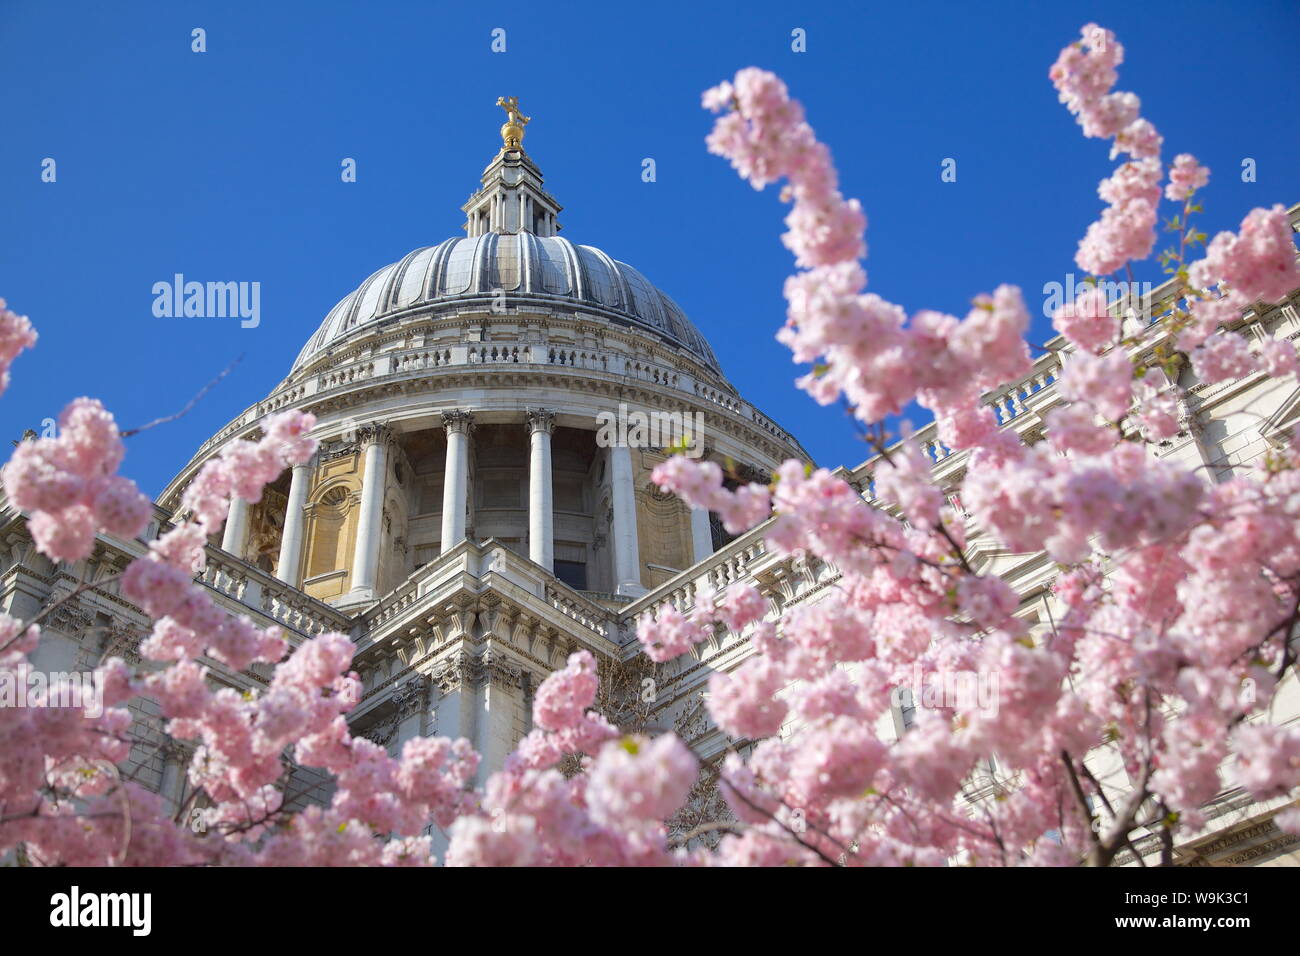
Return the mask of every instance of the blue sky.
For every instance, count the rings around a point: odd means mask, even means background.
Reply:
[[[1300,202],[1300,74],[1294,59],[1300,4],[1281,2],[579,4],[575,3],[73,3],[0,1],[5,80],[0,90],[0,294],[39,326],[41,344],[18,361],[0,409],[4,438],[16,437],[83,393],[101,397],[127,427],[170,413],[240,355],[240,365],[182,420],[131,439],[125,471],[156,494],[203,440],[275,386],[330,307],[374,270],[414,249],[460,233],[461,206],[499,144],[497,96],[516,94],[532,120],[526,144],[562,205],[563,235],[634,264],[678,301],[710,340],[739,391],[798,435],[820,464],[856,463],[865,455],[842,411],[818,407],[791,384],[799,371],[772,335],[785,316],[780,286],[793,264],[779,240],[783,210],[772,190],[758,195],[702,145],[712,119],[698,105],[701,90],[753,64],[781,72],[838,160],[846,194],[862,199],[868,218],[870,289],[914,311],[925,306],[964,315],[972,296],[1006,281],[1020,285],[1037,312],[1043,283],[1065,280],[1078,239],[1102,207],[1094,186],[1111,168],[1103,142],[1083,139],[1045,76],[1058,51],[1090,19],[1116,30],[1129,53],[1118,87],[1134,91],[1165,138],[1165,158],[1190,150],[1213,170],[1203,223],[1208,232],[1235,226],[1252,206]],[[193,279],[261,282],[261,325],[244,330],[235,319],[154,318],[152,285],[179,272]],[[342,158],[357,159],[358,182],[340,182]],[[190,52],[194,27],[207,30],[207,53]],[[506,29],[507,52],[491,52],[491,30]],[[45,157],[57,161],[57,183],[40,182]],[[790,50],[794,28],[807,31],[807,53]],[[957,182],[941,182],[941,162],[957,160]],[[1241,182],[1241,162],[1255,159],[1257,182]],[[657,183],[640,179],[645,157],[656,160]]]

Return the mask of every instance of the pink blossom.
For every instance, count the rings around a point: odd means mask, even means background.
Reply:
[[[152,514],[152,505],[147,497],[140,493],[134,482],[120,476],[114,476],[103,481],[94,496],[94,511],[97,525],[110,533],[132,539],[144,531]]]
[[[1087,402],[1077,402],[1073,404],[1059,406],[1049,411],[1045,416],[1048,429],[1048,439],[1053,447],[1063,452],[1072,451],[1087,455],[1099,455],[1113,447],[1119,436],[1115,429],[1100,421],[1095,408]]]
[[[793,800],[796,805],[806,807],[820,805],[836,797],[860,797],[868,787],[886,755],[886,747],[863,722],[841,716],[832,719],[823,725],[804,730],[797,737],[798,746],[790,761],[789,776]]]
[[[653,661],[664,662],[685,653],[709,635],[710,629],[704,624],[684,614],[671,605],[665,605],[659,608],[655,617],[644,616],[638,621],[637,636],[646,655]]]
[[[1110,312],[1105,292],[1098,286],[1089,286],[1079,294],[1075,302],[1066,304],[1057,309],[1053,317],[1053,325],[1067,340],[1080,349],[1097,354],[1106,346],[1114,344],[1118,336],[1119,322]]]
[[[1300,729],[1293,726],[1285,727],[1262,723],[1248,723],[1238,727],[1232,736],[1233,749],[1236,756],[1236,772],[1239,783],[1258,799],[1266,799],[1284,794],[1300,785]]]
[[[1237,334],[1225,331],[1217,333],[1208,338],[1191,355],[1193,367],[1199,379],[1207,385],[1247,376],[1255,370],[1256,363],[1245,340]]]
[[[1268,209],[1256,208],[1243,219],[1239,233],[1221,232],[1210,242],[1203,260],[1193,265],[1190,271],[1192,283],[1204,287],[1223,280],[1247,301],[1278,302],[1300,284],[1300,270],[1286,209],[1278,204]]]
[[[1164,140],[1150,121],[1143,118],[1138,118],[1122,129],[1115,137],[1111,155],[1112,159],[1125,151],[1136,159],[1152,159],[1158,156]]]
[[[305,436],[315,423],[314,415],[297,411],[288,411],[269,417],[264,426],[264,436],[257,442],[238,440],[227,443],[218,456],[208,460],[183,493],[181,505],[192,513],[207,534],[216,533],[224,523],[232,497],[238,497],[250,502],[259,502],[263,486],[275,480],[286,467],[306,462],[314,452],[316,443]]]
[[[1278,377],[1300,373],[1300,357],[1298,357],[1296,345],[1288,339],[1268,339],[1261,346],[1261,357],[1263,365],[1269,376]]]
[[[770,514],[770,495],[766,487],[755,484],[741,485],[733,491],[724,488],[722,470],[713,462],[695,462],[679,454],[656,466],[650,477],[659,487],[675,492],[690,505],[718,513],[728,531],[738,535],[764,519]]]
[[[1109,206],[1103,212],[1099,220],[1090,225],[1084,238],[1080,242],[1075,261],[1080,267],[1095,275],[1107,275],[1117,270],[1127,262],[1146,258],[1154,246],[1157,217],[1155,204],[1140,198],[1118,206]]]
[[[80,397],[68,405],[60,416],[58,437],[21,441],[3,472],[4,490],[19,507],[30,512],[29,526],[39,549],[52,559],[74,562],[90,554],[96,533],[103,531],[130,538],[142,532],[152,513],[152,505],[130,480],[114,475],[125,450],[112,416],[95,400]]]
[[[1200,345],[1219,328],[1235,323],[1248,305],[1235,290],[1227,290],[1223,295],[1211,294],[1191,300],[1188,311],[1189,319],[1187,326],[1178,335],[1176,343],[1180,350],[1190,352]]]
[[[56,512],[37,511],[29,518],[28,527],[38,550],[53,560],[69,562],[75,562],[87,556],[92,551],[96,529],[95,514],[88,506],[76,504]]]
[[[977,388],[989,388],[1025,374],[1030,366],[1029,351],[1023,338],[1029,327],[1029,317],[1019,288],[1002,284],[990,295],[979,295],[974,299],[975,306],[949,337],[949,348]]]
[[[738,633],[750,624],[759,621],[767,614],[769,602],[754,586],[738,582],[729,586],[719,610],[722,618],[729,629]]]
[[[1061,395],[1068,400],[1089,404],[1108,420],[1117,421],[1127,413],[1132,403],[1133,364],[1126,354],[1119,350],[1113,350],[1101,356],[1094,356],[1084,353],[1071,356],[1064,364],[1058,386]]]
[[[1139,384],[1136,415],[1144,437],[1149,441],[1160,442],[1173,437],[1180,432],[1180,410],[1176,390],[1171,388],[1160,390],[1155,385]]]
[[[1281,811],[1275,815],[1274,822],[1280,831],[1293,835],[1300,835],[1300,807]]]
[[[787,712],[787,705],[776,697],[786,683],[782,670],[766,658],[760,657],[744,663],[732,673],[715,673],[709,680],[709,711],[718,725],[735,738],[755,738],[769,736],[778,732]]]
[[[1081,39],[1064,48],[1048,74],[1058,91],[1060,99],[1072,113],[1077,114],[1087,136],[1109,138],[1117,133],[1118,121],[1123,119],[1125,126],[1136,114],[1137,104],[1129,100],[1107,100],[1107,95],[1118,78],[1116,67],[1124,60],[1124,50],[1112,32],[1090,22],[1081,29]]]
[[[465,816],[456,820],[451,829],[451,839],[446,858],[447,865],[455,867],[476,866],[529,866],[540,851],[541,841],[536,831],[536,823],[531,817],[503,814],[491,820],[483,817]]]
[[[1173,201],[1183,201],[1189,198],[1194,191],[1208,185],[1209,169],[1201,166],[1193,155],[1185,153],[1177,155],[1170,169],[1169,182],[1165,190],[1165,197]]]
[[[727,488],[719,466],[676,458],[656,468],[655,481],[742,531],[773,515],[745,577],[718,594],[702,585],[688,613],[664,600],[638,620],[639,647],[656,662],[670,661],[723,627],[746,636],[709,655],[708,714],[740,748],[722,761],[719,788],[743,830],[708,848],[670,849],[667,824],[698,784],[699,760],[676,735],[627,735],[594,709],[599,687],[595,656],[580,650],[537,688],[533,728],[478,791],[479,757],[466,739],[411,738],[397,757],[348,726],[362,690],[346,635],[295,636],[225,612],[195,577],[234,497],[255,502],[284,469],[312,454],[310,415],[270,417],[259,440],[229,443],[189,484],[180,520],[122,574],[119,592],[155,622],[140,652],[158,664],[139,671],[114,657],[98,668],[106,709],[0,707],[0,856],[21,849],[41,865],[431,865],[429,826],[449,833],[449,865],[909,865],[1106,863],[1150,821],[1144,806],[1096,831],[1077,791],[1094,792],[1081,762],[1101,746],[1117,761],[1111,781],[1143,781],[1178,816],[1167,821],[1179,838],[1207,821],[1202,805],[1222,791],[1221,767],[1256,799],[1289,799],[1300,784],[1300,730],[1266,723],[1281,678],[1300,576],[1300,453],[1288,445],[1211,486],[1198,469],[1150,445],[1175,435],[1184,392],[1112,347],[1117,327],[1091,291],[1057,313],[1057,326],[1075,346],[1055,390],[1068,404],[1046,411],[1047,441],[1021,444],[1018,423],[1001,428],[979,393],[1027,371],[1027,310],[1013,286],[979,299],[965,320],[926,308],[911,314],[863,291],[864,216],[839,194],[835,166],[780,80],[748,69],[704,97],[722,115],[709,143],[757,186],[786,179],[788,243],[802,272],[786,284],[790,320],[781,335],[799,362],[822,361],[802,383],[820,402],[846,398],[867,424],[916,402],[936,413],[940,440],[971,455],[937,462],[910,440],[851,477],[786,460],[771,484]],[[63,414],[60,437],[22,443],[4,474],[5,487],[47,555],[70,560],[94,547],[95,534],[138,534],[153,507],[118,471],[124,446],[111,416],[96,402],[80,398]],[[1160,191],[1159,138],[1133,94],[1113,90],[1123,51],[1112,33],[1090,24],[1052,67],[1052,82],[1087,134],[1134,156],[1099,187],[1109,208],[1090,232],[1081,260],[1117,267],[1146,248]],[[1257,210],[1192,268],[1190,319],[1168,318],[1204,380],[1245,374],[1255,365],[1243,338],[1225,331],[1255,296],[1292,288],[1294,251],[1275,211]],[[139,745],[129,700],[148,697],[167,734],[195,747],[187,785],[202,792],[210,835],[199,840],[161,799],[109,772]],[[1047,622],[1031,631],[1021,616],[1022,591],[995,574],[1040,552],[1061,565]],[[32,672],[40,628],[0,614],[0,667],[20,678]],[[895,741],[878,735],[901,686],[918,691],[916,719]],[[305,810],[286,798],[286,757],[323,779]],[[271,664],[270,678],[243,693],[208,672],[209,656],[224,672]],[[1272,375],[1295,372],[1295,346],[1282,339],[1262,343],[1260,363]],[[1204,170],[1182,155],[1171,169],[1170,193],[1185,197],[1205,183]],[[0,313],[0,359],[31,345],[27,327]],[[967,674],[983,688],[973,698],[940,682]],[[359,721],[387,713],[379,684]],[[649,719],[669,722],[680,705],[666,700]],[[1052,404],[1050,391],[1028,403],[1031,417]],[[689,659],[664,670],[694,680]],[[1223,281],[1222,296],[1199,298],[1200,289]],[[1280,813],[1279,827],[1300,828],[1294,813]],[[1120,432],[1097,417],[1138,423]],[[766,595],[784,603],[778,626]]]
[[[977,403],[964,402],[951,406],[936,410],[936,423],[942,443],[953,450],[970,449],[995,443],[999,434],[998,424],[991,408]]]
[[[574,726],[594,700],[597,689],[596,666],[594,657],[587,651],[580,651],[570,655],[565,668],[552,674],[538,687],[533,704],[534,720],[539,727],[552,731],[559,731]]]
[[[915,440],[909,440],[891,452],[890,459],[877,473],[876,484],[877,494],[882,500],[896,504],[913,525],[932,526],[938,523],[940,509],[944,502],[943,494],[934,483],[932,475],[933,462],[922,452]]]
[[[4,299],[0,297],[0,394],[3,394],[9,383],[9,368],[16,357],[23,349],[35,347],[37,335],[28,318],[17,314],[9,309]]]
[[[660,821],[670,816],[682,805],[695,782],[698,765],[696,759],[674,734],[665,734],[651,740],[643,736],[632,736],[605,744],[590,771],[587,798],[594,820],[608,824],[629,820]]]

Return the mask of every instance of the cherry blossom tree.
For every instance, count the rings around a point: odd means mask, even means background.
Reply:
[[[756,188],[785,181],[787,244],[799,270],[785,285],[789,320],[777,335],[799,362],[816,364],[799,384],[821,403],[847,402],[878,455],[874,505],[833,473],[786,461],[770,484],[725,488],[720,467],[677,456],[655,469],[654,480],[739,533],[766,522],[765,545],[782,556],[816,555],[842,575],[825,597],[771,621],[766,599],[749,583],[698,596],[689,613],[666,607],[639,623],[637,638],[650,662],[670,661],[721,628],[745,635],[754,653],[734,671],[710,678],[709,714],[737,746],[712,768],[732,814],[714,848],[670,839],[664,823],[687,801],[703,763],[677,736],[617,726],[596,710],[598,663],[581,651],[536,691],[533,730],[480,790],[474,787],[479,759],[466,740],[412,738],[397,756],[350,732],[346,715],[360,697],[349,638],[329,633],[293,644],[278,630],[226,615],[194,579],[234,497],[256,503],[267,483],[314,452],[312,415],[292,411],[265,419],[260,440],[232,442],[190,482],[176,522],[121,574],[120,590],[154,621],[138,671],[115,657],[99,666],[107,707],[98,717],[71,707],[0,708],[0,850],[32,864],[429,865],[431,825],[448,834],[447,865],[1108,865],[1143,832],[1158,831],[1169,863],[1176,836],[1203,824],[1202,806],[1230,780],[1261,800],[1298,794],[1300,730],[1265,720],[1276,686],[1294,670],[1300,602],[1300,455],[1293,445],[1219,485],[1153,452],[1179,428],[1180,390],[1170,372],[1186,354],[1200,382],[1298,371],[1295,346],[1279,339],[1256,347],[1232,330],[1245,306],[1284,298],[1300,281],[1283,208],[1257,209],[1209,242],[1190,225],[1210,172],[1186,153],[1163,165],[1161,137],[1133,94],[1113,90],[1125,51],[1111,32],[1089,24],[1051,67],[1050,78],[1087,137],[1110,140],[1112,158],[1127,157],[1098,188],[1106,207],[1078,245],[1077,265],[1100,279],[1153,254],[1161,199],[1179,205],[1161,261],[1175,281],[1170,309],[1154,321],[1176,336],[1176,349],[1146,356],[1095,285],[1058,309],[1053,324],[1068,345],[1045,441],[1024,445],[982,403],[983,392],[1030,370],[1029,316],[1019,289],[1005,285],[976,297],[966,317],[905,309],[865,291],[865,213],[840,194],[832,159],[777,76],[749,68],[704,95],[704,106],[721,114],[707,143]],[[119,473],[124,437],[102,404],[83,397],[63,411],[57,436],[21,442],[2,477],[40,552],[58,562],[85,559],[100,533],[136,538],[150,521],[151,502]],[[121,773],[131,745],[129,699],[154,699],[171,737],[195,742],[188,801],[177,810]],[[1065,613],[1045,635],[1027,629],[1011,586],[974,568],[967,542],[980,533],[1014,552],[1044,552],[1060,566],[1053,590]],[[990,679],[994,701],[938,700],[899,738],[881,731],[896,690],[953,671]],[[971,454],[960,488],[941,488],[908,428],[892,436],[888,424],[914,402],[934,414],[943,443]],[[0,618],[0,671],[23,677],[39,641],[42,619]],[[30,322],[0,305],[0,390],[17,355],[37,342]],[[302,808],[285,784],[285,759],[335,780],[329,803]],[[257,694],[213,689],[206,660],[238,671],[257,663],[275,666],[269,685]],[[999,770],[979,794],[970,783],[992,757]],[[1279,825],[1300,833],[1300,810],[1277,815]],[[1100,767],[1115,766],[1124,785],[1102,785]],[[974,517],[969,521],[948,503],[955,489]],[[206,836],[188,826],[195,809],[206,823]]]

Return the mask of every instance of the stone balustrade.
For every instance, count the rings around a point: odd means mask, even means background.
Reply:
[[[655,614],[663,607],[670,606],[683,613],[693,609],[695,597],[702,587],[719,592],[736,581],[753,581],[758,559],[770,554],[764,540],[770,520],[761,524],[735,539],[695,566],[684,571],[626,605],[620,612],[620,617],[633,631],[637,621],[646,613]]]
[[[545,599],[550,606],[575,622],[604,637],[610,636],[613,615],[607,610],[556,579],[550,579],[545,582]]]
[[[354,625],[349,617],[254,566],[218,548],[210,547],[206,550],[207,565],[198,577],[199,582],[221,595],[304,636],[312,636],[331,631],[349,633]]]

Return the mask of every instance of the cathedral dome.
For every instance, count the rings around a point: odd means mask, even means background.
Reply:
[[[237,499],[222,531],[221,549],[320,601],[357,612],[393,593],[426,599],[431,580],[469,559],[478,577],[481,546],[515,562],[505,579],[541,601],[530,619],[589,614],[566,601],[600,601],[606,610],[704,559],[729,536],[710,514],[662,493],[650,476],[680,446],[743,477],[769,475],[788,457],[808,458],[795,439],[728,384],[707,341],[674,301],[634,268],[596,248],[559,237],[561,205],[544,189],[541,171],[519,145],[527,119],[505,98],[510,120],[502,131],[503,143],[462,208],[464,234],[414,250],[366,278],[330,311],[299,353],[289,376],[209,439],[162,494],[165,508],[183,508],[183,491],[212,457],[260,432],[269,413],[296,408],[314,415],[318,455],[279,476],[256,504]],[[557,597],[559,586],[600,597]]]
[[[420,248],[373,274],[334,307],[300,353],[294,365],[295,371],[360,330],[402,313],[458,308],[477,302],[488,307],[501,299],[509,311],[532,305],[593,315],[651,333],[685,351],[721,377],[721,369],[707,341],[674,301],[631,266],[618,261],[593,246],[577,245],[557,236],[489,231],[476,235],[448,239],[438,245]]]

